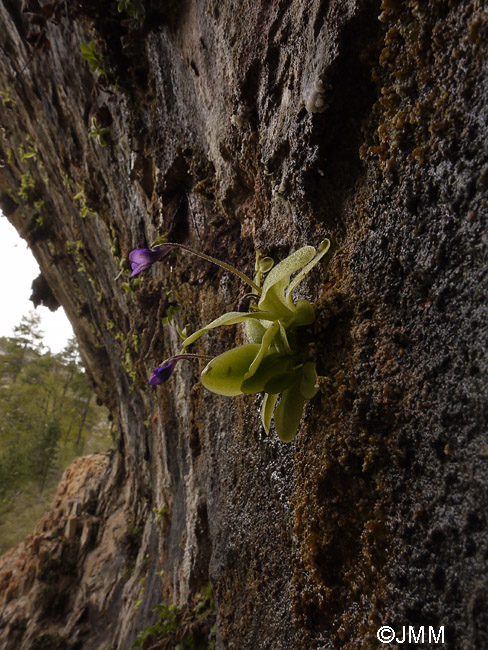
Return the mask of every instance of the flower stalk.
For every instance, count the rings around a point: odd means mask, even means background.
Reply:
[[[256,283],[243,273],[231,265],[185,245],[176,243],[165,243],[155,247],[155,248],[164,247],[179,248],[208,261],[234,274],[250,286],[252,287],[255,292],[259,295],[261,294],[261,289]]]
[[[231,265],[183,244],[169,242],[158,245],[151,249],[147,248],[135,249],[129,255],[129,260],[132,266],[132,270],[131,277],[148,268],[164,257],[173,249],[177,248],[183,250],[212,263],[234,274],[246,283],[259,295],[261,295],[261,289],[256,283],[243,273]]]

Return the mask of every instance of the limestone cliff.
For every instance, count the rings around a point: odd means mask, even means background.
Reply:
[[[218,649],[377,648],[379,625],[445,628],[445,647],[464,650],[488,646],[486,567],[487,372],[487,13],[480,0],[272,0],[156,0],[100,3],[93,0],[0,0],[0,193],[2,210],[30,245],[54,298],[65,308],[80,342],[84,362],[99,397],[110,408],[119,432],[112,456],[77,461],[71,476],[84,477],[78,493],[67,474],[56,504],[31,537],[0,561],[0,640],[6,649],[128,650],[140,630],[157,618],[151,607],[163,600],[185,606],[211,581],[216,603]],[[307,406],[298,437],[288,446],[261,430],[257,397],[222,398],[203,390],[195,367],[180,367],[168,385],[152,389],[146,384],[151,368],[179,349],[176,333],[162,322],[172,302],[181,306],[180,318],[193,330],[234,306],[243,289],[238,281],[200,260],[180,254],[146,272],[140,285],[126,277],[128,252],[165,236],[225,259],[251,274],[256,249],[279,260],[304,244],[316,245],[327,235],[334,244],[328,263],[313,271],[304,293],[316,306],[315,335],[321,391]],[[231,326],[201,340],[200,350],[215,355],[243,334]]]

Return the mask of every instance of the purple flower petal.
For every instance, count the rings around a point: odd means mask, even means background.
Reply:
[[[166,361],[158,368],[153,369],[153,374],[149,380],[149,384],[154,386],[163,384],[169,379],[178,360],[177,358],[171,358]]]
[[[132,270],[131,277],[147,269],[155,263],[163,258],[174,246],[168,245],[153,250],[148,248],[134,249],[129,255],[129,261],[131,262]]]
[[[182,354],[171,357],[163,362],[160,367],[153,369],[153,374],[149,380],[149,384],[154,386],[163,384],[169,379],[177,362],[181,360],[187,360],[192,361],[196,359],[204,359],[207,361],[211,358],[206,355],[190,354]]]

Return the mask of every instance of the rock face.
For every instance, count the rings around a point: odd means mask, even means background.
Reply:
[[[377,648],[380,625],[426,633],[444,626],[444,648],[465,649],[488,647],[487,534],[487,186],[487,13],[479,0],[337,1],[147,1],[141,17],[117,11],[118,2],[0,1],[0,121],[0,193],[2,210],[31,246],[53,296],[65,309],[81,344],[84,362],[100,399],[110,407],[119,431],[113,456],[79,459],[65,477],[57,503],[27,540],[0,562],[0,640],[6,649],[60,648],[98,650],[130,648],[138,632],[156,619],[151,607],[163,599],[184,606],[211,581],[217,605],[217,649]],[[192,331],[232,307],[243,292],[240,282],[200,260],[179,254],[147,271],[140,285],[124,276],[129,251],[164,236],[220,257],[251,273],[256,249],[279,260],[298,247],[330,237],[334,247],[328,264],[315,269],[304,289],[316,306],[315,335],[321,391],[307,407],[298,437],[288,446],[261,431],[256,397],[222,398],[202,390],[194,367],[179,367],[166,387],[148,388],[149,369],[178,350],[178,336],[162,321],[173,302],[181,306],[180,318]],[[200,350],[211,355],[224,350],[243,333],[231,326],[201,339]],[[92,73],[79,45],[91,51]]]
[[[107,566],[117,557],[117,547],[126,531],[120,511],[112,516],[112,524],[108,525],[106,541],[94,548],[99,527],[99,523],[96,513],[100,491],[103,487],[103,478],[109,464],[108,456],[97,454],[76,459],[64,474],[50,510],[40,521],[31,535],[23,542],[0,558],[0,589],[3,595],[2,622],[9,627],[5,647],[36,647],[42,637],[61,638],[48,634],[51,628],[50,619],[64,619],[65,627],[70,630],[73,643],[86,632],[86,623],[81,615],[87,603],[80,601],[79,584],[90,590],[100,579],[100,565]],[[89,559],[80,566],[78,557],[87,555]],[[46,627],[30,623],[36,620],[45,622]],[[112,588],[107,582],[107,594]],[[113,578],[118,573],[114,569]],[[85,601],[86,595],[80,597]]]

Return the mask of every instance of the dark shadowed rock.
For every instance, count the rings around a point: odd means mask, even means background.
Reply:
[[[33,303],[35,307],[42,305],[47,307],[52,311],[56,311],[60,306],[60,305],[53,293],[46,279],[41,273],[32,283],[32,292],[30,299]]]

